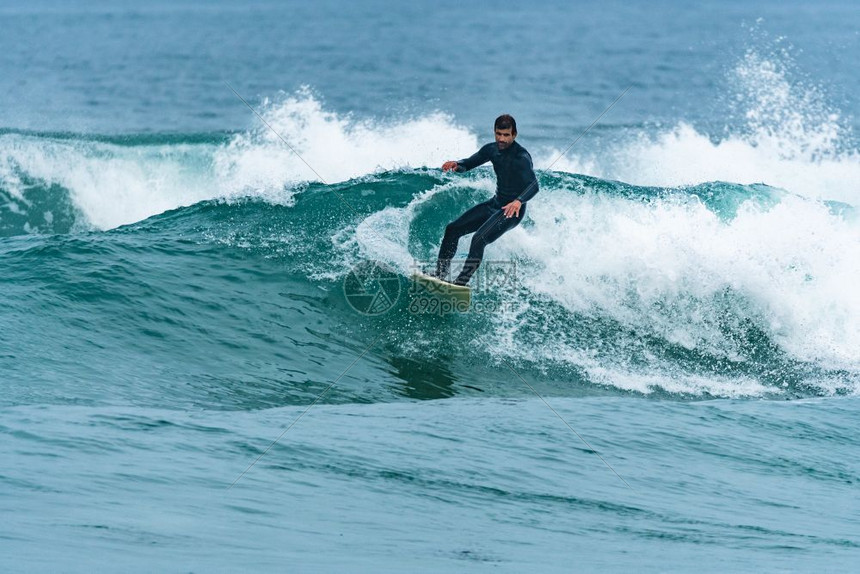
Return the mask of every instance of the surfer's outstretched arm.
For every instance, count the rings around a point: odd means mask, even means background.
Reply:
[[[448,161],[444,163],[442,167],[443,171],[448,171],[465,172],[483,164],[490,160],[492,151],[497,144],[491,143],[484,146],[473,155],[467,158],[457,161]]]

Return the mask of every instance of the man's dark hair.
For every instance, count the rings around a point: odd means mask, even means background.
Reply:
[[[503,114],[496,118],[494,125],[494,130],[502,130],[511,129],[512,135],[517,135],[516,121],[511,115],[507,114]]]

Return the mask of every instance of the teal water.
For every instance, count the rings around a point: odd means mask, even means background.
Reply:
[[[703,4],[683,11],[666,4],[456,6],[461,16],[442,24],[445,7],[359,4],[93,3],[1,6],[0,76],[0,443],[0,568],[4,571],[646,571],[851,571],[860,554],[856,428],[860,411],[860,301],[852,282],[860,273],[856,78],[857,14],[848,3]],[[441,162],[469,155],[490,136],[491,120],[503,110],[518,116],[521,142],[534,156],[541,187],[523,224],[490,247],[468,312],[428,313],[408,277],[434,258],[445,224],[494,190],[491,170],[443,175]],[[632,89],[567,153],[561,153],[624,89]],[[237,89],[270,128],[229,89]]]
[[[588,571],[607,569],[647,571],[814,570],[826,562],[832,570],[850,571],[857,555],[857,460],[838,456],[853,449],[856,398],[832,401],[682,403],[623,398],[553,398],[552,403],[634,488],[628,488],[537,399],[462,398],[427,402],[387,402],[316,406],[230,490],[225,489],[305,407],[233,411],[71,406],[3,408],[5,448],[29,463],[5,475],[4,515],[15,517],[7,525],[2,545],[16,551],[3,560],[13,568],[44,570],[60,566],[129,570],[231,570],[518,571]],[[41,473],[36,468],[50,466],[63,472]]]

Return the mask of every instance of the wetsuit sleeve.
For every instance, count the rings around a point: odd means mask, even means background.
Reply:
[[[485,163],[490,160],[489,146],[494,144],[490,144],[484,146],[473,155],[468,158],[457,161],[458,166],[456,170],[458,172],[463,172],[468,171]]]
[[[531,157],[526,151],[518,159],[516,167],[520,174],[521,180],[526,182],[525,189],[517,198],[521,203],[525,203],[536,195],[539,190],[538,182],[534,172]]]

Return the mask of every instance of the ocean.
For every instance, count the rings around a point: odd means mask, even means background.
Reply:
[[[286,1],[0,2],[0,569],[5,572],[690,572],[846,572],[860,564],[860,290],[860,99],[860,12],[853,2],[478,2],[287,2]],[[541,187],[522,224],[488,247],[467,308],[448,308],[412,284],[411,273],[433,264],[447,222],[494,193],[495,177],[488,165],[464,174],[441,173],[442,162],[467,157],[493,138],[493,119],[504,112],[517,117],[519,142],[531,152]],[[469,250],[463,239],[454,267]]]

